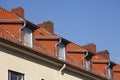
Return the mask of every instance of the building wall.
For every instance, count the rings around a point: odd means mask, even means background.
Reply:
[[[32,79],[36,80],[40,80],[41,76],[42,77],[48,80],[54,80],[58,79],[58,75],[59,76],[57,69],[56,71],[55,68],[46,67],[50,65],[45,66],[46,64],[42,62],[40,62],[36,60],[35,60],[32,58],[25,55],[26,56],[21,55],[16,52],[9,52],[16,55],[12,55],[4,52],[3,53],[0,49],[0,67],[1,65],[0,69],[1,73],[0,71],[0,80],[8,80],[7,78],[8,74],[8,70],[11,70],[25,74],[25,80],[34,80]],[[3,50],[2,47],[1,49]],[[51,67],[53,67],[52,65]],[[18,57],[19,56],[21,57]],[[44,65],[41,65],[42,64]]]
[[[31,57],[22,53],[12,50],[0,46],[0,80],[8,80],[8,70],[10,70],[18,72],[25,74],[25,80],[41,80],[41,78],[44,78],[46,80],[59,80],[59,75],[60,77],[59,73],[60,67],[54,66],[56,65],[51,65],[43,61],[38,60]],[[73,74],[72,72],[67,71],[67,72],[66,74],[66,70],[65,72],[62,76],[61,74],[61,79],[64,80],[86,80],[85,77],[79,76],[81,75],[75,76],[77,74]]]

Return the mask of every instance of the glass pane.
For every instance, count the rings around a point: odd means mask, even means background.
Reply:
[[[11,72],[8,72],[8,80],[11,80]]]
[[[86,60],[86,70],[91,70],[91,64],[90,60]]]
[[[19,80],[24,80],[24,76],[22,75],[20,75],[19,78]]]
[[[16,73],[12,73],[12,80],[17,80],[17,74]]]
[[[26,28],[24,28],[24,44],[28,46],[32,47],[32,31],[30,29]]]
[[[58,48],[59,59],[65,60],[65,45],[64,44],[60,44],[59,43]]]
[[[108,77],[109,79],[112,78],[112,69],[110,68],[108,68]]]
[[[8,74],[8,80],[24,80],[24,75],[23,74],[11,71],[9,71]]]

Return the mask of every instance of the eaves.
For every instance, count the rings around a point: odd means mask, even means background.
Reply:
[[[48,55],[38,51],[33,48],[28,47],[23,45],[24,44],[18,43],[17,43],[7,40],[9,39],[1,38],[0,36],[0,46],[3,46],[13,50],[18,51],[24,55],[25,54],[30,56],[39,60],[42,60],[52,65],[58,66],[60,68],[64,65],[62,64],[66,64],[66,68],[65,69],[73,72],[87,77],[93,80],[109,80],[106,78],[101,76],[94,73],[90,71],[88,71],[84,69],[80,68],[65,61],[59,60],[57,57]]]

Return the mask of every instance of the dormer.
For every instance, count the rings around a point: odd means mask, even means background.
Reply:
[[[66,46],[69,42],[69,41],[61,37],[60,36],[59,41],[57,44],[57,47],[58,51],[57,49],[58,53],[58,58],[65,61],[66,59]]]
[[[19,19],[19,20],[23,22],[22,23],[21,27],[17,30],[19,31],[15,31],[19,33],[18,34],[19,42],[22,42],[24,45],[29,47],[33,47],[33,32],[36,28],[37,30],[37,25],[34,24],[29,21],[25,20],[24,17],[24,9],[20,7],[16,8],[15,8],[11,10],[12,13],[16,15]]]
[[[54,27],[52,22],[48,21],[49,22],[43,22],[39,24],[38,25],[38,29],[34,31],[34,36],[35,44],[33,45],[40,47],[47,50],[45,51],[50,53],[48,54],[51,55],[55,57],[57,57],[57,53],[56,44],[57,44],[59,40],[59,36],[52,34],[54,33],[53,29]]]
[[[34,30],[38,29],[37,28],[37,25],[34,24],[29,21],[26,20],[21,18],[23,20],[23,24],[19,29],[18,31],[19,35],[18,33],[19,38],[18,36],[20,42],[22,42],[25,46],[32,47],[30,48],[34,47],[33,44],[34,46],[33,38],[33,34]]]
[[[92,69],[92,59],[91,61],[92,56],[91,53],[90,55],[88,51],[85,51],[85,67],[87,71],[91,71]]]
[[[112,74],[110,73],[111,71],[111,67],[109,66],[110,64],[109,56],[109,52],[106,50],[103,51],[97,52],[92,58],[92,64],[93,70],[98,70],[97,73],[100,74],[100,75],[108,78],[108,75]]]
[[[34,47],[33,44],[34,46],[33,37],[34,37],[33,34],[34,30],[38,29],[37,28],[37,25],[33,24],[30,22],[26,20],[25,19],[26,23],[23,24],[27,24],[25,26],[23,25],[19,30],[20,33],[23,34],[20,36],[24,36],[22,38],[24,45],[30,47]],[[22,32],[20,32],[20,31],[21,31]]]
[[[68,60],[69,60],[75,64],[75,65],[79,65],[79,67],[83,68],[89,71],[90,70],[92,69],[91,60],[91,56],[93,55],[88,53],[90,52],[88,51],[82,47],[74,43],[70,42],[71,43],[67,44],[67,52]]]
[[[66,60],[66,47],[64,43],[61,43],[57,45],[58,49],[58,58],[62,60]]]
[[[32,30],[26,27],[24,28],[23,29],[23,34],[24,32],[23,39],[24,45],[31,47],[33,47],[33,37]]]

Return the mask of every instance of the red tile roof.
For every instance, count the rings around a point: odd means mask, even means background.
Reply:
[[[83,65],[83,57],[87,56],[86,55],[86,50],[88,50],[90,52],[89,55],[91,57],[92,65],[92,71],[88,71],[88,72],[93,73],[100,76],[105,77],[106,77],[106,68],[108,64],[109,60],[109,53],[107,52],[96,52],[96,46],[95,44],[91,44],[83,46],[80,46],[59,36],[54,33],[53,25],[52,21],[51,23],[50,21],[39,24],[33,31],[33,44],[34,44],[33,48],[31,48],[22,44],[24,44],[23,40],[22,42],[19,42],[19,36],[18,32],[21,27],[23,26],[23,22],[17,15],[12,12],[10,12],[2,8],[0,8],[0,24],[1,22],[0,29],[0,38],[10,41],[20,46],[22,46],[29,49],[34,50],[38,52],[40,52],[40,54],[44,54],[53,58],[59,59],[57,58],[59,54],[55,51],[59,50],[56,47],[57,43],[58,43],[60,38],[62,38],[62,40],[66,45],[66,62],[81,69],[85,70],[86,65]],[[116,78],[120,78],[120,74],[119,71],[114,71],[114,77]],[[113,71],[114,70],[119,68],[120,67],[117,66],[113,67]],[[21,33],[22,37],[23,35],[23,30]],[[14,22],[15,20],[16,22],[16,23]],[[10,23],[13,22],[15,23]],[[12,20],[14,21],[11,21]],[[93,55],[90,55],[91,54]]]

